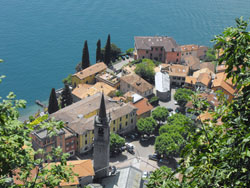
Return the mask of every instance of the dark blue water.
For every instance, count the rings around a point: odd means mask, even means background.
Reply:
[[[26,116],[38,108],[33,104],[36,99],[46,101],[49,96],[52,87],[59,88],[63,86],[61,80],[70,73],[74,73],[74,69],[77,63],[81,61],[82,49],[84,40],[88,40],[91,62],[95,62],[95,56],[96,42],[100,38],[103,46],[106,42],[107,35],[111,33],[111,41],[118,45],[124,51],[129,48],[133,47],[134,41],[133,37],[141,35],[163,35],[172,36],[180,44],[188,44],[192,43],[211,46],[210,41],[214,35],[222,32],[224,27],[234,25],[234,19],[239,16],[250,17],[250,0],[244,0],[133,0],[18,0],[0,0],[0,58],[5,60],[4,64],[0,64],[0,74],[7,75],[0,87],[0,96],[5,96],[10,91],[14,91],[18,98],[27,100],[27,109],[21,113]]]

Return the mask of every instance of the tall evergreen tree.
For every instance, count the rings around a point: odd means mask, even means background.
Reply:
[[[110,35],[109,33],[107,40],[107,42],[105,48],[104,62],[108,67],[110,65],[111,61],[111,44]]]
[[[58,102],[56,96],[55,88],[52,88],[50,95],[48,109],[48,113],[51,114],[59,110]]]
[[[102,57],[101,52],[101,40],[99,39],[97,43],[96,56],[96,63],[101,61]]]
[[[73,99],[70,88],[69,88],[68,84],[65,84],[65,86],[62,92],[61,105],[62,109],[63,108],[72,104],[73,103]]]
[[[89,52],[88,47],[87,40],[85,40],[83,51],[82,58],[82,66],[81,64],[82,69],[88,68],[90,65],[89,56]]]

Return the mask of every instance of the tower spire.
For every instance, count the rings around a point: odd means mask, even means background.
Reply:
[[[99,119],[103,119],[107,118],[106,111],[105,103],[104,98],[104,94],[102,93],[101,103],[100,106],[99,115]]]

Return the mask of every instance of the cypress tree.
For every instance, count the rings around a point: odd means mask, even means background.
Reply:
[[[105,48],[104,62],[108,67],[110,65],[111,61],[111,46],[110,35],[109,33],[107,40],[107,42]]]
[[[101,40],[99,39],[97,43],[96,56],[96,63],[101,61],[102,58],[100,57],[102,56],[101,53]]]
[[[73,103],[73,99],[70,88],[69,88],[68,84],[65,84],[65,86],[62,92],[61,105],[62,109],[63,108],[72,104]]]
[[[82,68],[83,69],[88,68],[90,66],[89,55],[88,47],[87,40],[85,40],[83,51],[82,58],[82,66],[81,64]]]
[[[48,113],[51,114],[59,110],[58,102],[56,96],[55,88],[52,88],[50,95],[48,109]]]

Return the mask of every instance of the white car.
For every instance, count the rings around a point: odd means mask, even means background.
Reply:
[[[144,171],[142,177],[142,179],[146,179],[148,176],[149,175],[147,171]]]
[[[178,105],[178,102],[176,101],[173,102],[175,103],[173,104]]]
[[[129,143],[125,143],[125,146],[128,148],[134,149],[135,147],[133,144]]]

